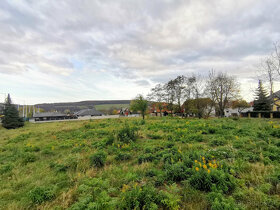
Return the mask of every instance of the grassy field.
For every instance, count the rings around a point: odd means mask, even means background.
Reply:
[[[117,110],[121,108],[128,108],[129,106],[129,104],[103,104],[101,105],[95,105],[96,110],[110,110],[112,108],[117,109]]]
[[[6,130],[0,127],[0,209],[7,209],[148,209],[280,209],[280,122],[261,119],[209,119],[149,118],[145,122],[139,119],[116,119],[38,124],[28,124],[23,128],[15,130]]]

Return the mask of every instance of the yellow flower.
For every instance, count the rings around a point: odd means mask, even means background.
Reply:
[[[194,169],[197,171],[199,171],[199,168],[197,167]]]
[[[203,160],[205,160],[205,157],[202,157]]]
[[[210,173],[210,170],[208,168],[208,173]]]
[[[195,164],[196,163],[199,161],[195,160]]]
[[[204,167],[202,168],[207,169],[207,166],[205,165],[202,166]]]
[[[200,167],[201,167],[201,163],[199,162]]]
[[[125,192],[128,188],[129,190],[129,186],[125,184],[124,184],[121,190],[123,192]]]

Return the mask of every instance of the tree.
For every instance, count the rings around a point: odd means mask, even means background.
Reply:
[[[24,124],[23,119],[19,117],[19,113],[16,107],[12,102],[10,95],[9,93],[5,102],[5,106],[3,114],[4,114],[4,116],[2,120],[2,126],[5,128],[10,129],[14,129],[20,127],[22,127]]]
[[[240,99],[238,100],[232,101],[232,107],[233,109],[237,109],[240,116],[240,114],[244,109],[251,107],[250,106],[247,102],[247,101]]]
[[[130,109],[133,111],[140,111],[141,114],[144,121],[145,116],[148,106],[148,101],[142,96],[144,95],[138,95],[135,99],[131,101],[130,105]]]
[[[259,80],[258,89],[257,87],[256,94],[256,99],[254,101],[254,106],[253,104],[254,109],[252,110],[257,111],[270,111],[271,107],[271,102],[268,97],[267,94],[266,90],[264,88],[261,80]]]
[[[187,114],[194,114],[200,118],[203,117],[209,117],[213,109],[213,103],[211,99],[209,98],[199,98],[195,99],[187,99],[184,103],[184,107],[186,111]]]
[[[164,85],[164,88],[166,92],[166,100],[168,105],[167,106],[168,110],[172,111],[171,112],[171,117],[173,114],[174,107],[175,97],[175,84],[174,80],[170,80],[167,84]]]
[[[174,95],[176,101],[178,106],[178,110],[181,114],[181,102],[184,96],[184,93],[186,88],[186,84],[187,78],[185,76],[181,75],[182,76],[177,76],[173,81]]]
[[[217,105],[218,116],[222,117],[224,116],[224,110],[228,104],[230,100],[231,100],[238,97],[239,93],[239,86],[234,77],[233,77],[221,72],[217,74],[213,71],[212,70],[209,74],[209,78],[207,82],[207,86],[206,89],[211,100],[215,102]]]
[[[160,112],[160,116],[162,116],[162,111],[164,107],[163,103],[166,97],[166,92],[165,94],[164,86],[160,84],[158,84],[153,88],[152,88],[150,93],[148,95],[148,99],[151,101],[155,101],[155,107],[159,109]]]

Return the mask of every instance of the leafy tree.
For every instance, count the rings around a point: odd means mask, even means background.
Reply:
[[[268,98],[266,90],[264,88],[261,80],[259,80],[258,89],[257,87],[256,94],[256,99],[254,101],[254,111],[270,111],[271,108],[270,103],[271,105],[269,98]]]
[[[131,101],[130,108],[133,111],[140,111],[141,114],[144,121],[145,116],[148,106],[148,101],[142,96],[144,95],[138,95],[135,99]]]
[[[10,129],[14,129],[20,127],[22,127],[24,124],[23,119],[19,117],[19,113],[16,107],[12,103],[12,101],[10,96],[9,93],[5,102],[4,115],[4,116],[2,120],[2,126],[5,128]]]
[[[242,100],[236,100],[232,102],[232,107],[233,109],[237,109],[239,113],[239,114],[245,109],[250,107],[250,105],[246,102],[248,101]]]

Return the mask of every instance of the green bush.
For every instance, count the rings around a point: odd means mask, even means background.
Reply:
[[[210,192],[207,197],[211,205],[211,209],[214,210],[234,210],[243,209],[235,203],[234,199],[232,197],[226,198],[224,197],[222,193],[216,192]]]
[[[35,162],[37,158],[36,157],[35,155],[29,152],[25,152],[27,153],[23,153],[23,158],[22,162],[25,164],[32,162]]]
[[[223,138],[216,138],[210,141],[210,146],[223,146],[227,144],[227,140],[226,140]]]
[[[157,209],[162,206],[163,206],[162,201],[164,200],[164,196],[160,193],[153,187],[149,185],[141,187],[137,186],[133,187],[127,191],[123,188],[119,205],[119,209],[125,209],[129,210],[134,209]]]
[[[30,191],[28,195],[28,196],[32,202],[32,203],[36,204],[40,204],[46,201],[53,199],[55,196],[54,190],[52,188],[48,187],[36,187]]]
[[[190,185],[196,189],[207,192],[209,192],[215,189],[216,189],[223,192],[224,193],[230,193],[234,190],[236,186],[236,182],[233,176],[221,170],[212,170],[209,174],[206,170],[200,169],[201,170],[195,172],[191,177],[189,181],[190,181]]]
[[[104,166],[106,161],[107,155],[104,151],[101,151],[97,152],[90,157],[91,166],[92,165],[93,165],[97,167],[102,167]]]
[[[166,164],[164,168],[164,170],[166,174],[166,180],[174,181],[175,182],[185,180],[192,176],[192,169],[186,167],[183,162],[177,162],[179,163],[171,164]]]
[[[136,134],[137,129],[134,127],[130,127],[130,126],[126,124],[123,128],[118,131],[117,138],[120,142],[127,143],[129,143],[135,141],[137,137],[137,132]]]
[[[115,160],[120,161],[130,160],[131,158],[132,157],[130,153],[124,152],[120,152],[115,156]]]
[[[147,154],[140,155],[138,158],[138,164],[140,164],[144,162],[151,162],[156,159],[155,155],[154,155],[150,153],[145,153]]]

